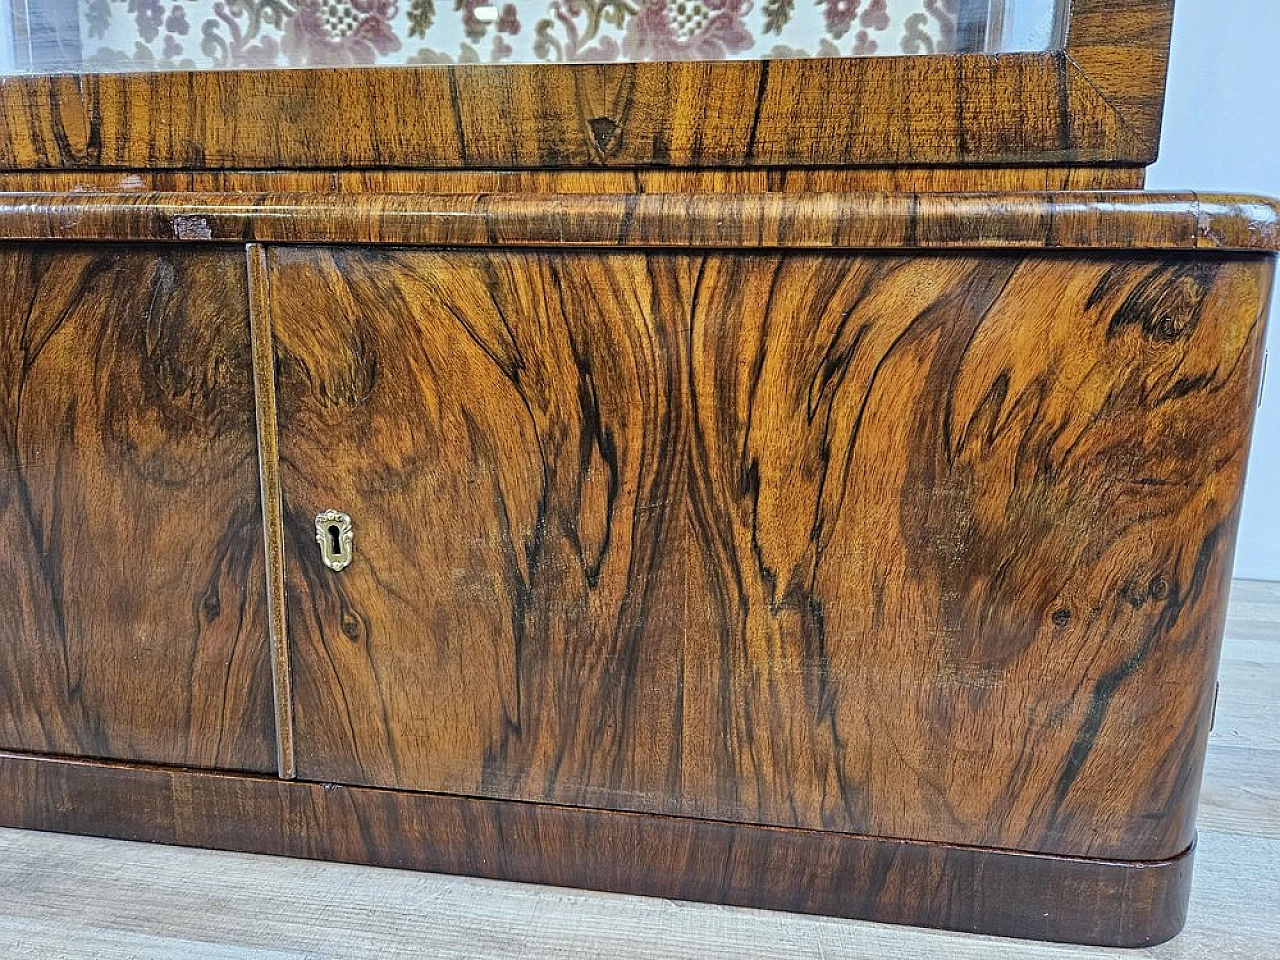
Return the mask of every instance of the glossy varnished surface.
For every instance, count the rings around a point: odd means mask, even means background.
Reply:
[[[363,194],[396,193],[429,194],[545,193],[560,194],[725,193],[764,192],[889,192],[1117,190],[1142,189],[1146,168],[1134,166],[898,167],[691,169],[639,168],[481,171],[399,169],[252,171],[220,170],[53,170],[0,173],[0,192],[187,192]]]
[[[170,249],[6,244],[0,247],[0,558],[0,746],[25,750],[258,770],[275,769],[262,583],[263,569],[243,251],[235,249]]]
[[[0,754],[0,824],[415,869],[775,909],[1042,939],[1138,946],[1165,941],[1182,927],[1190,885],[1192,854],[1154,863],[1124,863],[1035,856],[844,835],[537,805],[158,769],[126,768]]]
[[[282,771],[303,783],[10,757],[0,764],[0,821],[1040,936],[1136,943],[1166,937],[1182,922],[1191,834],[1259,355],[1277,208],[1252,198],[1091,193],[1062,195],[590,196],[7,196],[0,205],[0,237],[96,236],[108,245],[12,246],[39,260],[18,280],[10,359],[21,371],[13,449],[49,498],[31,528],[68,530],[71,515],[93,521],[17,570],[46,580],[18,588],[11,610],[71,585],[98,604],[65,634],[17,629],[4,676],[22,688],[10,749],[273,771],[272,651]],[[118,418],[89,416],[109,386],[194,447],[181,450],[199,493],[120,486],[94,456]],[[331,506],[354,516],[357,560],[339,575],[320,564],[312,519]],[[182,666],[138,654],[194,604],[209,619]],[[84,319],[96,367],[74,362],[32,379],[62,340],[30,333]],[[127,539],[147,557],[112,596],[96,552]],[[51,382],[67,402],[31,424],[73,423],[37,450],[23,421]],[[25,288],[78,264],[113,281],[65,295]],[[162,627],[100,635],[97,625],[141,609]],[[93,667],[62,683],[53,636]],[[126,499],[135,515],[103,534],[96,509]],[[207,750],[212,704],[239,726]],[[243,585],[234,642],[218,617]],[[204,650],[228,673],[211,695]],[[208,591],[200,562],[220,563],[215,602]],[[169,418],[170,393],[200,413]],[[186,580],[166,579],[166,557],[182,562]]]
[[[1135,960],[1133,952],[1111,948],[1001,940],[961,933],[758,911],[461,877],[0,829],[0,953],[8,960],[97,960],[123,954],[135,960],[274,960],[282,951],[355,960],[419,960],[422,956],[493,960],[598,960],[601,956],[646,960],[739,960],[744,957],[796,960],[829,957],[847,960]],[[1137,954],[1150,960],[1257,960],[1274,955],[1280,928],[1280,584],[1236,581],[1232,588],[1220,676],[1222,683],[1198,818],[1195,872],[1186,927],[1172,941]],[[1089,911],[1112,919],[1122,913],[1121,901],[1110,899]],[[1068,909],[1076,894],[1068,893],[1047,909]]]
[[[279,471],[278,426],[273,365],[274,350],[270,326],[264,248],[249,244],[245,249],[249,294],[248,308],[252,341],[260,490],[263,509],[263,553],[265,561],[265,581],[263,585],[269,626],[274,709],[276,725],[277,771],[281,777],[291,778],[295,775],[294,752],[292,676],[290,668],[289,641],[284,603],[282,550],[283,544]]]
[[[770,255],[279,249],[268,252],[270,318],[276,341],[287,569],[300,777],[1088,856],[1146,860],[1175,856],[1189,844],[1258,366],[1270,262],[1262,257]],[[329,506],[352,514],[357,562],[337,576],[320,565],[310,525]]]
[[[1138,136],[1068,53],[1051,53],[807,60],[486,65],[17,77],[0,77],[0,166],[6,169],[97,168],[361,168],[394,167],[472,169],[605,166],[716,167],[918,163],[1150,163],[1156,144]]]
[[[1235,195],[1104,191],[1096,192],[891,194],[686,193],[626,195],[474,194],[356,194],[24,193],[0,194],[0,239],[56,239],[212,242],[408,244],[470,246],[791,248],[796,249],[981,249],[1034,248],[1188,250],[1275,250],[1280,248],[1280,204],[1267,198]]]
[[[1065,50],[1052,53],[714,62],[488,65],[19,77],[0,78],[0,167],[8,169],[101,168],[418,168],[729,167],[868,164],[1150,163],[1156,156],[1173,0],[1074,0]]]

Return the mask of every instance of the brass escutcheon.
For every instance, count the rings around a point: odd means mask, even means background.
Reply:
[[[329,508],[317,515],[315,521],[316,540],[320,548],[322,559],[326,567],[334,571],[341,571],[351,563],[353,551],[353,531],[350,516]]]

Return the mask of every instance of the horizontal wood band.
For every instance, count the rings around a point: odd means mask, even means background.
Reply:
[[[0,169],[314,167],[524,168],[1006,163],[1151,163],[1156,151],[1146,126],[1130,126],[1068,52],[702,62],[470,65],[23,76],[0,78]],[[1144,70],[1138,103],[1161,102],[1163,70]],[[1163,54],[1143,41],[1125,45],[1117,53]]]
[[[0,758],[0,823],[4,826],[469,875],[986,933],[1095,944],[1135,946],[1165,941],[1182,927],[1190,888],[1192,851],[1163,862],[1096,861],[839,834],[587,809],[383,790],[151,767],[136,767],[1,753]]]
[[[0,173],[0,192],[88,192],[99,193],[195,192],[357,194],[452,194],[531,193],[567,194],[752,193],[816,193],[887,192],[893,193],[1141,190],[1145,183],[1145,168],[1134,166],[1012,166],[1008,167],[898,166],[890,167],[811,167],[710,169],[668,168],[516,170],[414,170],[410,169],[338,170],[55,170]]]
[[[869,249],[972,249],[1027,248],[1275,251],[1280,248],[1280,202],[1230,194],[1095,192],[972,194],[815,194],[802,197],[773,194],[574,196],[519,194],[471,195],[367,195],[122,193],[118,194],[0,193],[0,240],[96,240],[548,246]]]

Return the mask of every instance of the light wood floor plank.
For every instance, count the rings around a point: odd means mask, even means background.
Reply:
[[[1210,738],[1214,744],[1272,751],[1280,749],[1280,699],[1275,695],[1280,688],[1280,662],[1274,663],[1244,661],[1234,657],[1223,659],[1219,669],[1220,687],[1216,718]]]
[[[1280,839],[1280,773],[1280,751],[1265,751],[1211,742],[1206,761],[1206,769],[1198,814],[1198,829]]]

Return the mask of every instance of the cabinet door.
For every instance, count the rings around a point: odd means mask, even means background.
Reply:
[[[1178,853],[1189,844],[1258,360],[1268,266],[1260,259],[1148,260],[1137,257],[661,254],[298,248],[269,254],[270,306],[276,343],[298,767],[301,777],[1001,847],[1148,860]],[[325,568],[314,534],[315,516],[328,508],[351,515],[355,558],[341,573]]]
[[[15,244],[0,246],[0,696],[0,748],[206,767],[272,770],[275,754],[270,666],[264,611],[264,573],[246,277],[243,250]]]

